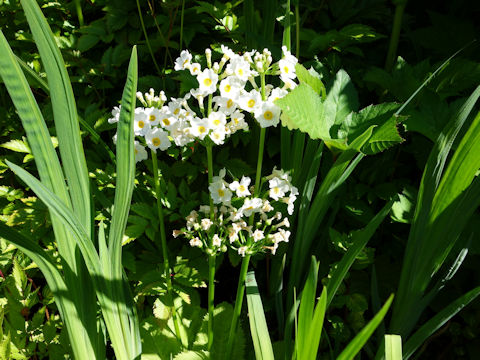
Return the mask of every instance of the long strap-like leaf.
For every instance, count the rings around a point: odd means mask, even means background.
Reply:
[[[52,105],[60,152],[65,173],[68,182],[70,195],[72,200],[73,207],[79,219],[86,229],[90,230],[91,219],[90,194],[87,168],[81,139],[76,107],[73,92],[64,61],[56,44],[51,30],[38,5],[35,0],[20,0],[25,13],[47,74],[47,79],[52,100]]]

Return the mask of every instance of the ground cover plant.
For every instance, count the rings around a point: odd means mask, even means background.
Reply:
[[[479,78],[477,31],[472,15],[456,4],[431,9],[428,24],[417,17],[419,5],[404,1],[266,2],[136,1],[106,0],[58,3],[26,0],[0,2],[0,95],[2,114],[0,257],[1,317],[0,358],[171,359],[343,359],[476,358],[478,354],[478,224],[480,151]],[[452,23],[459,30],[448,42],[437,40]]]

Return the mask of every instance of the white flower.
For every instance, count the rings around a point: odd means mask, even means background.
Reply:
[[[216,128],[209,134],[210,139],[217,145],[221,145],[225,143],[224,142],[226,135],[225,126],[220,127]]]
[[[215,92],[216,90],[216,85],[218,81],[218,75],[211,69],[206,69],[198,75],[197,74],[197,79],[201,91],[205,92],[205,94],[211,94]]]
[[[171,143],[168,137],[168,133],[160,128],[156,128],[148,131],[145,136],[145,139],[149,148],[153,150],[160,148],[161,151],[163,151],[170,147]]]
[[[209,128],[214,130],[220,128],[224,128],[226,123],[226,116],[224,113],[217,111],[219,112],[211,112],[209,116],[208,117],[208,126]]]
[[[275,178],[269,180],[269,196],[273,199],[277,201],[281,198],[285,196],[285,194],[289,189],[289,185],[286,181],[276,177],[273,177]]]
[[[202,246],[203,245],[201,240],[197,237],[194,238],[189,241],[191,242],[189,242],[192,247],[197,247],[201,248]]]
[[[212,245],[216,247],[220,247],[221,245],[221,238],[217,235],[219,234],[214,234],[213,238],[212,239]]]
[[[285,77],[280,76],[281,80],[284,82],[284,86],[283,89],[287,89],[291,90],[295,88],[297,85],[292,79]]]
[[[254,198],[250,199],[247,198],[244,203],[240,210],[245,216],[249,217],[252,213],[259,212],[261,210],[263,203],[262,199],[258,198]]]
[[[220,181],[213,182],[209,185],[209,189],[211,197],[213,201],[213,203],[218,204],[220,203],[227,204],[231,201],[232,193],[225,184],[224,180]]]
[[[189,128],[189,132],[194,136],[200,139],[201,140],[203,140],[210,130],[208,120],[207,118],[201,118],[203,119],[196,117],[198,118],[195,118],[190,121],[191,127]]]
[[[201,65],[198,63],[191,63],[188,68],[191,74],[195,76],[200,74],[201,72]]]
[[[147,159],[148,157],[147,151],[146,151],[144,146],[143,146],[137,141],[135,141],[134,144],[135,150],[134,148],[135,156],[135,161],[137,162],[142,161]]]
[[[170,102],[168,104],[168,109],[172,115],[179,116],[180,113],[182,109],[182,105],[183,99],[178,99],[172,98]]]
[[[108,123],[112,124],[118,122],[120,114],[121,106],[115,106],[111,112],[112,116],[113,117],[108,119]]]
[[[279,122],[280,116],[280,108],[270,102],[266,101],[267,102],[262,102],[261,107],[256,109],[255,113],[255,117],[258,122],[262,128],[273,126],[277,126]]]
[[[177,119],[169,109],[167,106],[163,106],[158,112],[158,120],[161,127],[167,129],[167,130],[171,130],[172,126],[177,120]]]
[[[240,96],[237,102],[242,109],[251,113],[261,106],[261,94],[256,90],[254,89],[249,92],[246,92],[241,95]]]
[[[232,191],[236,191],[236,195],[239,197],[245,197],[251,195],[250,191],[248,189],[249,184],[250,185],[251,181],[252,180],[248,177],[243,176],[240,182],[236,181],[232,182],[229,186],[229,187]]]
[[[236,57],[237,55],[231,49],[226,46],[222,44],[221,46],[221,50],[223,54],[227,56],[228,58],[232,59]]]
[[[175,67],[173,68],[177,71],[186,69],[190,63],[191,59],[192,61],[192,56],[189,52],[188,50],[184,50],[180,53],[180,57],[177,58],[175,62]]]
[[[149,126],[154,126],[158,124],[160,121],[161,115],[162,115],[160,110],[156,108],[152,107],[148,108],[145,108],[145,114],[149,124],[151,125]]]
[[[235,101],[232,97],[216,96],[212,99],[216,104],[216,105],[220,107],[219,111],[228,116],[232,114],[237,108]]]
[[[240,91],[243,87],[243,84],[235,77],[229,76],[221,81],[219,87],[222,98],[223,97],[236,99],[235,98],[239,97]]]
[[[267,213],[274,210],[274,209],[271,205],[269,201],[265,199],[263,203],[263,205],[261,211],[265,213]]]
[[[262,230],[256,229],[253,233],[252,238],[253,236],[254,241],[257,242],[265,238],[264,233]]]
[[[237,110],[229,117],[231,117],[231,121],[227,125],[232,133],[236,132],[236,131],[244,129],[244,130],[248,130],[248,123],[244,120],[245,116],[242,112]]]
[[[137,108],[135,109],[134,120],[134,131],[135,135],[140,136],[144,136],[150,128],[150,125],[147,121],[147,117],[145,113],[144,108]]]
[[[250,64],[247,61],[240,57],[236,57],[232,59],[231,59],[229,64],[227,66],[227,74],[231,74],[235,76],[240,80],[245,83],[252,74],[252,72],[250,68]]]
[[[202,218],[200,222],[201,227],[204,231],[208,231],[213,223],[209,218]]]
[[[284,97],[284,96],[288,94],[288,93],[285,89],[279,88],[274,88],[271,92],[267,100],[268,101],[272,103],[274,103],[274,101]]]
[[[245,257],[245,255],[247,248],[246,246],[242,246],[240,247],[239,247],[237,251],[239,252],[237,253],[243,257]]]

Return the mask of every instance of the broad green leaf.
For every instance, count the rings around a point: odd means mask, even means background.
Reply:
[[[393,300],[393,293],[387,300],[385,304],[375,316],[355,337],[340,354],[337,358],[337,360],[349,360],[354,359],[368,340],[385,316]]]
[[[302,83],[284,97],[275,101],[275,102],[282,110],[281,120],[283,125],[291,129],[297,129],[308,134],[312,139],[326,139],[330,138],[329,133],[330,124],[326,123],[324,116],[324,106],[319,95],[307,84]]]
[[[340,138],[346,138],[350,141],[356,138],[372,125],[376,126],[373,132],[372,136],[367,144],[363,146],[362,151],[367,154],[372,154],[381,151],[402,141],[397,129],[397,118],[393,115],[400,105],[395,103],[384,103],[377,105],[371,105],[361,110],[357,113],[351,113],[339,127],[337,136]]]
[[[254,272],[248,272],[245,280],[246,286],[246,293],[249,319],[251,334],[255,352],[256,360],[274,360],[273,350],[266,321],[261,298],[257,285]]]
[[[210,354],[206,351],[201,350],[203,351],[185,351],[180,353],[174,357],[174,360],[207,360],[211,359]]]
[[[324,104],[324,114],[329,131],[333,125],[338,125],[342,124],[348,115],[353,111],[357,111],[358,107],[358,98],[357,93],[349,76],[344,70],[338,71],[331,87],[328,91]]]
[[[476,287],[453,302],[446,307],[428,321],[409,338],[404,347],[404,360],[408,360],[423,343],[446,323],[461,310],[480,295],[480,287]]]
[[[322,99],[325,99],[326,95],[326,90],[324,85],[319,74],[312,68],[308,71],[302,64],[296,63],[295,68],[297,77],[300,83],[304,83],[310,86],[316,93],[321,95]]]
[[[385,335],[385,360],[402,360],[402,340],[400,336],[398,335]]]

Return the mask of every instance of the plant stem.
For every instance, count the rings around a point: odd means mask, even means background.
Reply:
[[[209,317],[208,318],[208,350],[209,352],[213,343],[213,327],[214,305],[214,294],[215,286],[214,282],[215,280],[215,254],[209,256],[209,269],[208,310]],[[213,160],[212,147],[214,147],[210,144],[206,146],[207,154],[208,178],[209,184],[212,183],[213,175]],[[211,196],[209,196],[210,214],[210,220],[214,221],[214,211],[213,200]]]
[[[214,305],[214,297],[215,283],[214,285],[215,277],[215,262],[216,258],[215,255],[209,255],[209,273],[208,306],[208,312],[209,316],[208,325],[208,346],[207,348],[210,352],[213,342],[213,327]]]
[[[162,71],[160,69],[156,61],[148,36],[145,26],[141,9],[139,0],[136,1],[139,16],[143,32],[145,37],[146,43],[152,58],[152,60],[159,76],[163,77]]]
[[[232,354],[234,338],[235,337],[238,320],[241,312],[243,302],[243,298],[245,289],[245,280],[251,255],[246,254],[243,259],[241,267],[239,279],[237,287],[237,292],[235,304],[229,335],[227,344],[227,348],[225,356],[225,359],[230,359]]]
[[[295,6],[296,26],[296,54],[297,60],[300,56],[300,15],[299,6],[298,2]]]
[[[400,34],[402,22],[403,13],[407,2],[407,0],[397,1],[394,17],[394,19],[387,57],[386,56],[385,69],[388,71],[390,71],[394,65],[397,51]]]
[[[180,340],[183,347],[187,347],[188,345],[185,339],[181,336],[178,314],[177,314],[174,302],[173,289],[172,281],[170,276],[171,270],[169,263],[168,251],[166,239],[166,235],[164,219],[163,208],[161,201],[164,195],[160,185],[160,179],[158,173],[158,162],[156,153],[153,149],[151,152],[152,158],[152,163],[155,189],[157,206],[158,216],[159,216],[160,230],[161,245],[164,264],[164,274],[167,284],[167,291],[171,305],[170,309],[172,313],[177,340]]]
[[[180,47],[180,51],[182,50],[183,42],[183,38],[184,20],[184,14],[185,0],[183,0],[182,3],[181,13],[180,30],[180,41],[179,45]]]
[[[258,195],[259,191],[262,168],[264,148],[266,133],[266,128],[261,128],[260,132],[259,145],[256,174],[254,193],[255,196]],[[265,90],[265,75],[263,72],[261,75],[261,91],[262,101],[265,101],[266,97]]]

